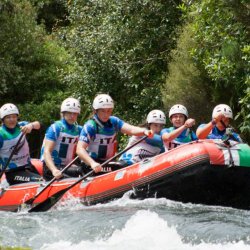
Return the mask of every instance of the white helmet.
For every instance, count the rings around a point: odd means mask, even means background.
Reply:
[[[147,123],[153,123],[166,124],[166,117],[164,113],[160,110],[153,110],[149,112],[147,116]]]
[[[228,105],[224,104],[220,104],[218,105],[213,109],[212,118],[214,118],[217,113],[223,113],[225,116],[226,117],[233,119],[233,113],[231,109]]]
[[[18,108],[14,105],[15,104],[8,103],[6,104],[4,104],[0,109],[0,115],[2,120],[5,116],[9,115],[14,114],[20,115],[19,114]]]
[[[80,109],[80,104],[79,100],[78,100],[74,98],[71,97],[66,99],[62,102],[61,107],[61,112],[67,112],[78,113],[79,115],[81,108]]]
[[[105,94],[100,94],[96,96],[93,102],[93,107],[95,110],[99,109],[112,108],[112,109],[114,108],[114,104],[113,100],[109,95]]]
[[[170,119],[172,115],[175,114],[182,114],[186,116],[187,119],[188,117],[188,112],[185,106],[184,106],[180,104],[175,104],[177,105],[172,106],[169,112],[169,117]]]

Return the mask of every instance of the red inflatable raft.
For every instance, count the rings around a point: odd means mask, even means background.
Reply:
[[[132,190],[131,198],[163,197],[177,201],[215,205],[228,206],[245,209],[250,209],[250,147],[246,144],[240,143],[227,146],[221,141],[204,140],[183,145],[170,151],[125,168],[99,176],[89,178],[81,182],[66,193],[62,199],[69,199],[72,197],[80,198],[83,204],[89,205],[106,202],[120,197],[127,191]],[[16,211],[24,202],[33,197],[43,188],[46,183],[27,183],[25,184],[14,185],[1,190],[0,196],[0,210],[11,211]],[[34,205],[43,201],[55,193],[67,187],[79,179],[75,178],[71,178],[55,182],[47,189],[34,201]],[[41,162],[38,160],[32,160],[38,169],[41,169]]]

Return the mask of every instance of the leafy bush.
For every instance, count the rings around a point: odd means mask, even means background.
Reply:
[[[1,103],[10,102],[17,104],[20,108],[25,119],[37,119],[47,123],[54,111],[55,101],[64,97],[61,93],[61,91],[67,92],[67,87],[62,83],[61,79],[71,66],[66,64],[69,59],[69,57],[64,48],[59,46],[55,37],[46,35],[43,26],[36,24],[36,12],[28,0],[21,1],[7,0],[0,4],[0,41],[1,45],[0,50],[1,57],[0,58],[0,91]]]
[[[250,29],[249,20],[250,16],[248,2],[244,0],[205,0],[201,2],[196,2],[191,6],[190,15],[192,19],[193,29],[195,36],[194,36],[197,46],[193,48],[192,55],[194,59],[205,71],[211,80],[211,95],[216,103],[227,103],[234,108],[235,113],[239,112],[237,118],[242,132],[244,133],[245,137],[250,136],[250,121],[249,110],[250,64],[249,33]]]
[[[76,92],[83,96],[85,101],[90,104],[97,93],[102,92],[108,93],[113,97],[116,102],[116,113],[130,122],[135,122],[139,123],[149,110],[162,107],[162,98],[160,88],[165,81],[165,74],[170,51],[175,45],[175,29],[179,22],[180,12],[176,7],[176,3],[171,1],[151,1],[145,0],[135,1],[129,0],[123,1],[105,0],[103,1],[74,1],[69,8],[69,18],[71,25],[60,31],[59,35],[67,48],[73,53],[79,67],[77,72],[72,72],[65,80],[66,83],[76,90]]]
[[[211,111],[213,107],[213,103],[211,101],[209,80],[204,73],[198,68],[190,54],[192,49],[197,46],[193,38],[192,28],[190,24],[185,24],[181,30],[178,40],[177,48],[172,51],[171,55],[172,59],[169,65],[168,70],[168,74],[165,85],[163,86],[162,90],[165,109],[167,111],[175,104],[182,104],[186,106],[189,112],[190,117],[196,119],[197,125],[202,122],[206,122],[211,116]]]

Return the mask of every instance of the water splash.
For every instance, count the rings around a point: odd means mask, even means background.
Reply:
[[[119,230],[115,230],[111,236],[107,239],[99,239],[97,238],[93,241],[82,241],[76,245],[66,241],[61,241],[56,243],[43,245],[42,250],[57,250],[61,249],[74,250],[80,250],[84,249],[93,250],[129,250],[127,249],[136,250],[153,250],[151,249],[164,250],[166,249],[171,250],[225,250],[241,250],[250,249],[250,245],[245,245],[242,241],[223,244],[219,244],[203,243],[195,245],[188,243],[184,243],[174,227],[169,226],[167,222],[158,215],[157,213],[146,210],[141,210],[137,212],[128,220],[123,228]]]

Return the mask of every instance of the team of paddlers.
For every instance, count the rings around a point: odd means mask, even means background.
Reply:
[[[40,124],[38,121],[30,122],[24,121],[18,122],[19,110],[14,104],[8,103],[3,105],[0,110],[0,117],[2,121],[2,125],[0,129],[0,153],[1,175],[5,174],[7,182],[11,185],[31,181],[50,180],[54,177],[58,179],[65,177],[77,177],[82,176],[93,169],[96,174],[100,174],[130,165],[174,148],[182,144],[201,139],[225,139],[228,135],[226,132],[231,119],[233,119],[233,114],[231,108],[225,104],[220,104],[215,107],[212,114],[212,120],[206,124],[200,124],[195,134],[191,128],[195,125],[195,120],[189,117],[186,107],[180,104],[174,105],[169,111],[169,118],[173,127],[165,128],[166,122],[166,117],[163,111],[159,110],[153,110],[148,113],[145,124],[138,126],[134,126],[127,123],[115,116],[112,116],[114,105],[113,99],[108,94],[99,94],[94,98],[93,105],[93,116],[83,126],[77,125],[77,118],[81,111],[79,100],[71,97],[64,100],[61,105],[61,120],[54,122],[46,131],[41,151],[41,159],[43,163],[43,176],[40,176],[34,167],[31,163],[29,148],[25,135],[35,129],[40,129]],[[132,147],[121,156],[118,161],[103,168],[101,164],[115,155],[118,143],[116,137],[118,132],[131,136],[129,140],[128,147],[132,145],[146,135],[144,140]],[[81,159],[70,167],[62,174],[62,169],[70,163],[77,156]],[[241,142],[240,136],[236,133],[232,131],[230,135],[232,140]]]

